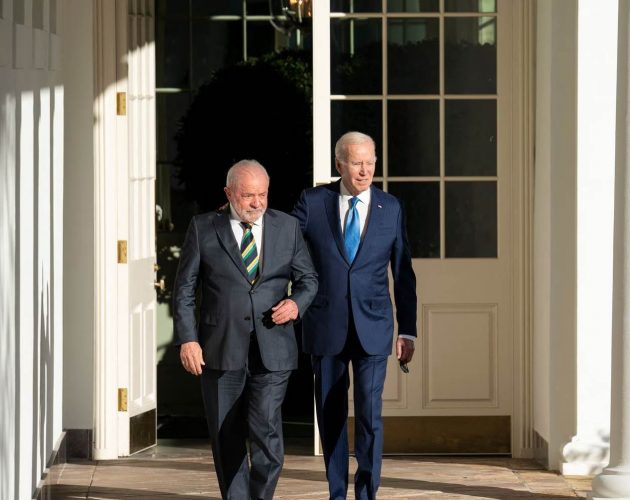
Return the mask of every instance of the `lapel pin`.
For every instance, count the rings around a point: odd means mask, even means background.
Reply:
[[[382,205],[378,204],[377,205],[378,208],[382,208]]]

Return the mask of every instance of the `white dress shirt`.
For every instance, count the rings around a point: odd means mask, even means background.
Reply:
[[[361,240],[364,237],[366,225],[371,199],[371,188],[368,189],[356,195],[359,200],[356,205],[359,215]],[[339,208],[341,229],[343,234],[345,230],[346,220],[350,205],[350,199],[354,197],[346,188],[342,180],[340,183]],[[415,337],[410,335],[400,334],[397,337],[415,341]]]
[[[257,251],[259,262],[259,270],[261,267],[262,262],[263,234],[263,216],[262,216],[252,223],[252,231]],[[230,220],[231,228],[237,243],[237,247],[240,249],[241,242],[244,234],[244,230],[241,224],[242,220],[230,204]]]
[[[359,214],[360,226],[360,234],[362,239],[365,233],[366,224],[371,198],[371,189],[368,189],[362,192],[357,195],[358,200],[356,207]],[[340,183],[339,210],[342,235],[345,231],[346,220],[350,205],[350,200],[354,197],[346,188],[342,180]]]

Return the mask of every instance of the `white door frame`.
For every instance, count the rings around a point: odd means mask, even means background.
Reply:
[[[514,384],[512,430],[512,456],[519,458],[534,458],[533,387],[533,335],[534,331],[533,312],[533,227],[535,116],[535,41],[536,0],[520,0],[514,3],[512,25],[513,48],[511,80],[513,98],[512,109],[512,148],[513,173],[511,198],[514,208],[512,212],[513,244],[513,278]]]
[[[119,183],[116,168],[119,152],[118,141],[121,125],[126,131],[126,126],[116,114],[117,76],[116,29],[116,3],[108,0],[95,0],[94,11],[95,86],[94,113],[94,191],[95,195],[94,212],[95,264],[94,294],[95,300],[94,343],[94,391],[93,458],[97,460],[118,458],[119,447],[118,438],[119,425],[118,418],[118,387],[117,373],[119,312],[118,287],[118,230],[117,215],[119,198],[118,187]]]
[[[129,240],[129,156],[128,115],[119,105],[127,106],[128,85],[127,68],[129,56],[127,34],[129,14],[128,0],[95,0],[94,12],[95,85],[94,90],[94,192],[95,284],[94,355],[94,413],[92,454],[94,459],[113,459],[130,454],[130,414],[127,410],[127,395],[122,396],[121,389],[131,389],[130,356],[130,280],[125,247],[118,244]],[[154,141],[147,141],[139,155],[154,163]],[[154,204],[151,200],[146,220],[153,221]],[[155,121],[155,113],[149,113],[144,119]],[[125,408],[120,407],[121,395]]]

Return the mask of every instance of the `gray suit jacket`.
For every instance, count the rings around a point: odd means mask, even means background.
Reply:
[[[298,306],[300,318],[317,292],[317,276],[297,220],[282,212],[268,209],[263,217],[263,250],[259,276],[254,286],[249,282],[244,264],[231,228],[229,208],[195,216],[191,222],[182,248],[174,293],[174,327],[176,344],[192,341],[200,342],[207,369],[234,370],[243,368],[246,364],[251,334],[256,334],[263,363],[269,371],[296,369],[297,365],[297,347],[292,322],[276,326],[271,319],[271,308],[287,296],[288,285],[291,281],[291,298]],[[198,285],[201,289],[199,322],[195,321],[196,291]]]

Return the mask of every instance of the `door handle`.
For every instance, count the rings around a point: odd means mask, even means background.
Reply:
[[[164,278],[161,278],[159,281],[155,282],[154,281],[154,286],[157,290],[158,289],[163,292],[166,288],[166,286]]]

